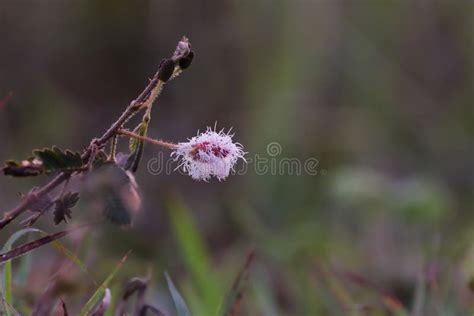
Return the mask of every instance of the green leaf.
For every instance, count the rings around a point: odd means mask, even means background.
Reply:
[[[12,281],[12,268],[11,261],[7,261],[4,265],[3,278],[3,287],[2,292],[5,303],[11,306],[12,304],[12,287],[11,289]],[[9,238],[2,249],[2,253],[10,251],[13,245],[19,238],[28,233],[38,231],[37,229],[31,228],[27,228],[16,232]],[[10,311],[6,308],[6,314],[10,316]]]
[[[177,312],[177,316],[189,316],[191,315],[187,306],[179,292],[174,285],[171,279],[168,274],[168,273],[165,272],[165,277],[167,281],[168,286]]]
[[[68,192],[59,198],[55,203],[54,220],[55,225],[57,225],[63,221],[67,224],[67,218],[71,219],[71,215],[72,213],[71,209],[76,205],[79,200],[79,194],[76,192]]]
[[[31,256],[23,256],[23,257],[18,260],[20,260],[18,268],[18,271],[15,277],[16,283],[22,286],[26,285],[28,281],[28,275],[31,268],[32,264]]]
[[[132,172],[136,172],[143,154],[144,146],[144,141],[133,138],[130,138],[129,148],[131,152],[129,157],[125,166],[125,170],[131,170]],[[141,136],[146,136],[147,134],[148,125],[147,121],[142,121],[134,130],[133,132]]]
[[[80,316],[85,316],[89,314],[94,308],[103,298],[105,294],[106,290],[109,286],[109,284],[118,272],[125,262],[127,258],[130,253],[130,250],[119,262],[108,276],[104,281],[97,289],[91,297],[82,308],[80,312]]]
[[[143,136],[146,136],[148,124],[144,122],[141,122],[140,124],[136,126],[136,127],[133,131],[133,133]],[[136,151],[140,142],[141,141],[135,138],[130,138],[129,143],[129,148],[130,152],[132,152]]]
[[[80,153],[67,150],[64,151],[54,145],[51,149],[47,148],[40,150],[34,150],[33,152],[34,156],[41,160],[43,164],[44,172],[49,173],[55,171],[71,171],[78,170],[82,169],[84,164],[82,159]]]
[[[181,199],[176,197],[167,201],[167,207],[171,222],[172,227],[187,268],[191,273],[194,281],[202,297],[198,300],[203,303],[199,307],[204,309],[203,313],[210,315],[214,314],[218,305],[221,301],[221,295],[220,282],[215,276],[215,272],[210,262],[210,256],[206,248],[204,240],[195,224],[190,212]]]
[[[80,152],[75,152],[68,150],[63,150],[55,146],[51,148],[47,148],[39,150],[33,150],[34,157],[19,162],[11,160],[5,162],[5,165],[2,169],[5,175],[8,175],[16,177],[26,177],[35,176],[56,171],[73,171],[82,169],[84,165]],[[103,159],[103,155],[101,154],[95,159]]]

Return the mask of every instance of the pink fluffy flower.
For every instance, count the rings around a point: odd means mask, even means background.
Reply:
[[[223,132],[223,130],[217,132],[209,127],[206,131],[201,133],[185,142],[180,142],[172,154],[177,159],[181,159],[180,167],[194,179],[207,181],[213,176],[220,180],[225,179],[229,174],[239,159],[245,160],[243,148],[241,144],[232,142],[233,134]]]

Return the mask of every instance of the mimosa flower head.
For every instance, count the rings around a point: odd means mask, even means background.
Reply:
[[[243,148],[241,144],[232,142],[233,134],[226,133],[222,130],[218,132],[214,129],[208,127],[206,131],[201,133],[185,142],[178,143],[176,148],[171,155],[180,160],[180,167],[194,179],[208,181],[212,176],[216,177],[219,181],[225,179],[230,173],[239,159],[245,160]]]

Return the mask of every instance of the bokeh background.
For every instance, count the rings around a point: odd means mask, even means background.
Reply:
[[[163,274],[168,270],[195,315],[211,315],[229,288],[252,246],[257,251],[242,304],[242,315],[384,315],[391,310],[390,298],[397,298],[412,315],[469,315],[474,309],[474,293],[468,289],[469,278],[474,274],[474,194],[473,154],[474,118],[474,2],[467,0],[443,1],[340,0],[176,1],[106,1],[18,1],[0,0],[0,160],[28,158],[32,149],[54,145],[79,150],[101,133],[141,91],[163,57],[169,56],[182,35],[189,37],[196,55],[191,68],[168,84],[154,107],[150,136],[180,142],[209,126],[234,129],[235,140],[243,144],[249,159],[246,172],[223,181],[197,182],[177,172],[154,174],[147,169],[149,160],[170,153],[148,145],[137,179],[145,206],[130,230],[104,223],[65,241],[87,263],[96,280],[103,280],[126,250],[134,250],[113,285],[112,297],[117,297],[126,278],[153,273],[148,300],[173,311]],[[26,314],[44,290],[62,257],[48,246],[15,263],[15,306]],[[91,294],[95,286],[73,265],[61,277],[60,295],[74,311]],[[47,179],[15,179],[1,176],[0,181],[0,211],[6,211],[18,202],[18,192],[25,192]],[[95,217],[85,203],[73,210],[73,224]],[[310,158],[318,164],[300,174],[283,162],[290,158],[301,165]],[[54,227],[47,215],[37,225],[51,233],[69,226]],[[2,244],[18,227],[17,221],[0,232]],[[256,154],[269,169],[256,172]]]

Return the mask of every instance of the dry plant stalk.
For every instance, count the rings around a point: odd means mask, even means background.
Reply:
[[[106,218],[119,225],[129,225],[133,214],[140,208],[141,204],[133,173],[137,171],[143,153],[145,142],[172,150],[171,155],[179,163],[178,167],[188,173],[193,179],[207,181],[213,177],[223,181],[233,171],[236,163],[241,159],[245,161],[243,146],[232,141],[233,133],[209,128],[184,142],[180,142],[176,144],[150,138],[147,134],[151,118],[152,105],[168,81],[176,77],[191,64],[194,54],[187,38],[183,37],[179,42],[172,56],[161,61],[157,71],[140,95],[128,105],[124,111],[106,131],[102,136],[93,139],[85,150],[81,153],[55,147],[32,151],[34,157],[21,161],[7,161],[3,170],[4,174],[19,177],[36,176],[44,174],[56,174],[51,180],[41,187],[34,188],[27,193],[17,206],[5,213],[0,221],[0,230],[27,210],[35,213],[23,222],[27,226],[31,226],[54,205],[54,223],[58,224],[71,218],[71,210],[79,200],[79,193],[66,190],[70,178],[101,169],[102,173],[114,179],[115,183],[108,183],[105,191],[106,199],[103,203],[102,211]],[[119,135],[129,138],[130,153],[117,155],[116,150]],[[132,131],[123,126],[140,111],[144,112],[141,122]],[[53,198],[49,194],[64,182],[64,186],[59,195]],[[110,143],[110,152],[105,154],[104,148]],[[103,166],[109,167],[113,171],[103,172]],[[103,181],[98,181],[103,187]]]
[[[170,58],[166,58],[162,60],[157,71],[140,95],[129,104],[125,110],[106,131],[102,136],[93,139],[80,156],[81,160],[87,162],[86,166],[93,162],[97,152],[105,147],[107,143],[116,137],[117,132],[121,129],[127,121],[141,110],[145,109],[149,112],[153,102],[157,97],[161,91],[165,83],[178,75],[191,64],[194,54],[191,50],[191,45],[185,36],[179,42],[174,53]],[[71,177],[80,173],[89,171],[75,169],[60,171],[56,176],[43,186],[27,194],[16,207],[5,213],[0,221],[0,229],[4,227],[60,185]],[[18,168],[25,167],[22,169],[17,169],[17,173],[27,170],[32,167],[32,163],[37,161],[31,160],[31,164],[23,163],[18,164]],[[8,171],[12,171],[7,161],[7,165],[3,169],[5,174],[13,175]],[[109,158],[114,159],[114,154]],[[115,145],[112,150],[115,151]],[[23,176],[18,173],[17,176]]]

